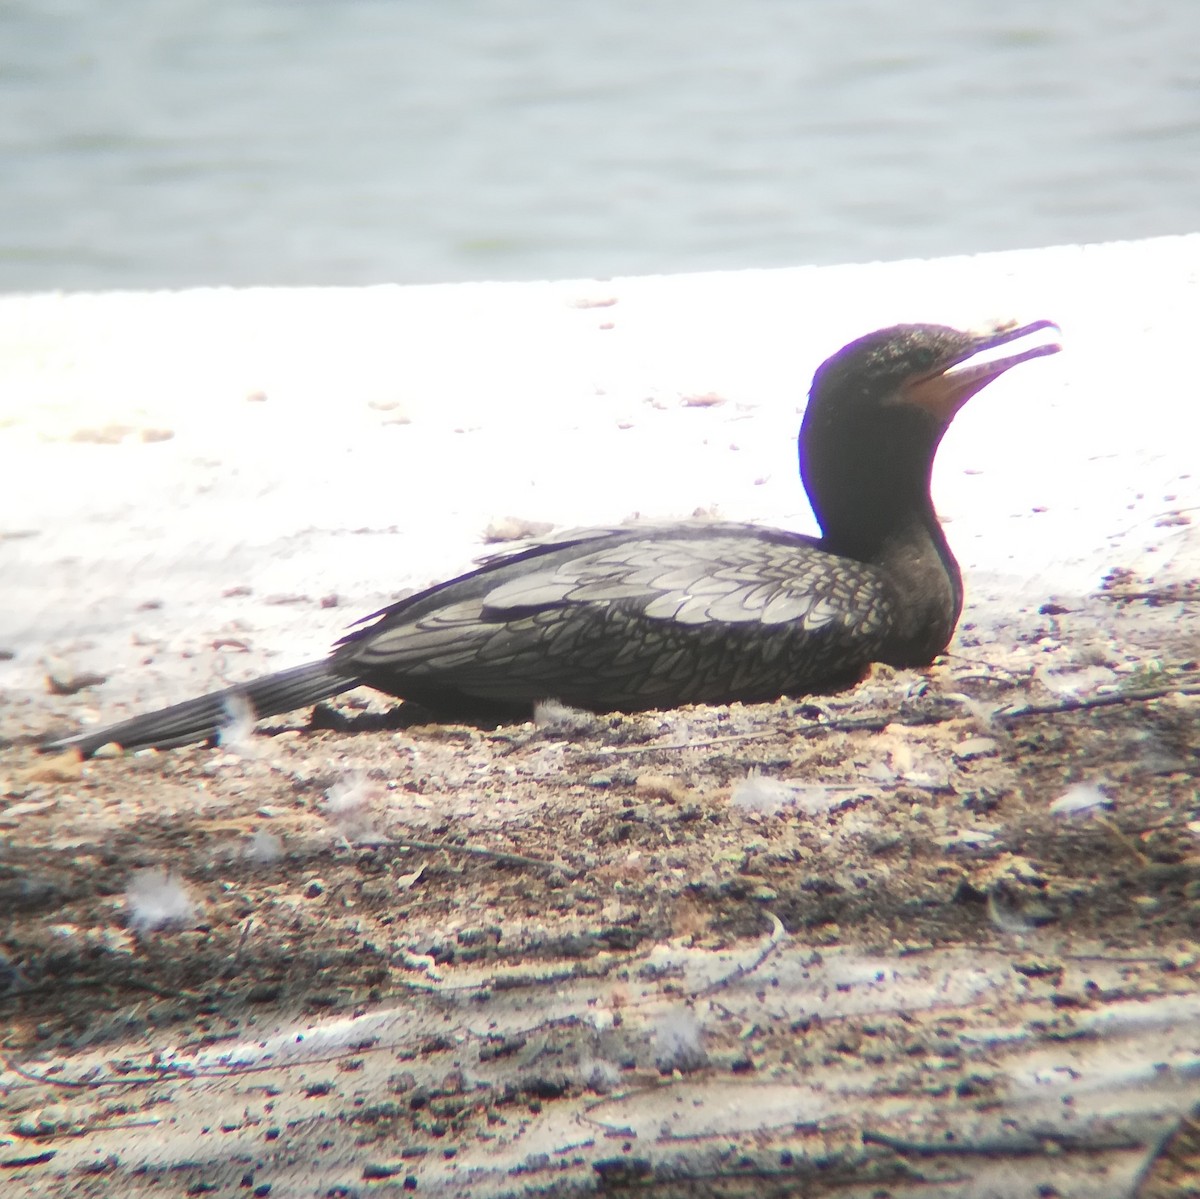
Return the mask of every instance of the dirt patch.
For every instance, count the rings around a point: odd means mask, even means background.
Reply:
[[[2,789],[0,1154],[5,1194],[361,1194],[383,1185],[439,1193],[865,1194],[1150,1194],[1137,1171],[1200,1093],[1200,797],[1200,696],[1196,695],[1195,602],[1186,595],[1056,608],[1003,644],[965,628],[953,654],[923,673],[877,669],[862,686],[838,696],[724,707],[490,727],[423,724],[359,692],[316,722],[240,743],[78,763],[15,745],[4,754]],[[129,901],[130,883],[147,869],[185,905],[163,928]],[[7,728],[35,728],[42,712],[29,704],[5,714]]]

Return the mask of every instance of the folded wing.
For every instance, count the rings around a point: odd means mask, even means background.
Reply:
[[[358,631],[338,653],[341,668],[410,698],[458,696],[505,702],[529,702],[550,696],[595,709],[759,699],[808,690],[862,669],[886,637],[893,612],[887,581],[870,565],[833,557],[802,536],[735,525],[675,526],[668,530],[611,530],[493,558],[479,571],[394,606],[374,626]]]

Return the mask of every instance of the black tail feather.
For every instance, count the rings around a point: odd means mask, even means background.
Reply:
[[[236,696],[248,701],[257,719],[289,712],[358,686],[358,679],[333,672],[327,658],[205,695],[98,730],[55,738],[41,747],[45,752],[75,748],[85,757],[89,757],[104,744],[115,743],[127,750],[147,748],[169,748],[205,740],[214,736],[230,723],[229,701]]]

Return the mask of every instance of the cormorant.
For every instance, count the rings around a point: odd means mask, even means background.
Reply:
[[[77,748],[85,757],[111,741],[127,749],[176,746],[213,737],[228,723],[231,697],[242,696],[257,717],[275,716],[363,684],[445,714],[527,714],[536,701],[552,698],[587,710],[639,710],[695,703],[758,702],[851,684],[876,660],[903,668],[927,664],[949,643],[962,608],[962,577],[934,512],[929,483],[936,450],[954,415],[969,398],[1012,366],[1061,348],[1046,342],[980,362],[977,356],[1055,325],[1040,321],[1019,327],[972,334],[934,325],[900,325],[862,336],[822,363],[814,378],[799,437],[800,474],[823,534],[820,539],[749,524],[697,522],[587,529],[492,557],[467,574],[423,590],[365,618],[322,659],[103,728],[56,739],[44,749]]]

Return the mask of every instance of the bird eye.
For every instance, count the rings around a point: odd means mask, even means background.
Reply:
[[[932,347],[926,346],[920,346],[910,357],[909,365],[912,370],[922,372],[932,369],[937,363],[938,355]]]

